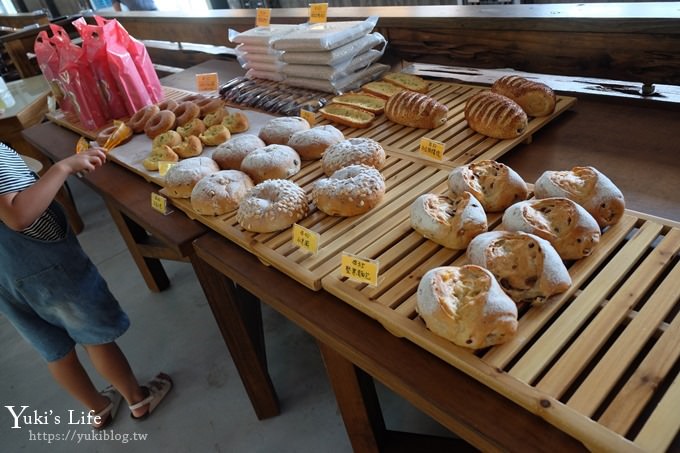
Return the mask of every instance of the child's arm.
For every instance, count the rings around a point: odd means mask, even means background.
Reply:
[[[10,228],[19,231],[26,229],[47,209],[69,175],[81,172],[90,172],[101,166],[106,160],[106,154],[99,148],[92,148],[82,153],[71,156],[52,165],[44,175],[31,186],[20,192],[14,192],[0,195],[0,220]]]

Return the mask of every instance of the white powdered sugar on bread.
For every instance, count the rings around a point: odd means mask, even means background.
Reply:
[[[289,141],[288,145],[297,151],[300,156],[303,160],[311,160],[320,159],[328,147],[345,139],[344,134],[339,130],[333,126],[329,125],[323,125],[314,127],[308,130],[296,132]]]
[[[239,170],[242,162],[246,155],[255,150],[267,146],[258,136],[251,134],[241,134],[233,137],[226,142],[218,146],[213,153],[213,159],[217,162],[221,169],[232,169]]]
[[[249,190],[239,206],[236,218],[240,225],[248,231],[264,233],[277,231],[285,229],[302,219],[307,215],[309,208],[305,191],[295,183],[284,179],[271,179],[261,183]]]
[[[348,217],[365,213],[377,205],[383,198],[385,191],[385,183],[383,177],[377,169],[364,165],[352,165],[338,170],[329,177],[320,179],[316,182],[312,191],[312,199],[319,209],[329,215]]]
[[[460,346],[475,349],[482,348],[505,342],[513,336],[517,329],[517,306],[502,290],[491,273],[487,270],[475,265],[467,265],[462,267],[449,266],[430,269],[421,279],[417,291],[416,310],[424,321],[428,329]]]
[[[250,177],[243,172],[236,170],[222,170],[202,178],[194,187],[191,194],[191,204],[194,211],[199,214],[212,216],[224,214],[237,208],[239,204],[249,189],[253,188],[253,183]]]
[[[246,155],[241,163],[241,170],[245,172],[252,178],[255,183],[261,182],[267,179],[286,179],[298,173],[301,167],[301,161],[300,157],[294,149],[285,145],[272,144],[252,151]]]
[[[309,123],[304,119],[300,117],[279,117],[270,120],[261,128],[258,136],[267,144],[279,144],[286,145],[294,133],[304,130],[308,130],[310,127]]]
[[[179,198],[190,198],[193,188],[203,177],[219,171],[219,167],[213,159],[206,157],[193,157],[181,161],[169,169],[165,176],[165,191],[170,197]]]
[[[322,157],[321,161],[322,169],[326,175],[330,175],[339,169],[350,165],[361,164],[370,166],[380,170],[385,165],[386,157],[385,151],[377,141],[369,138],[350,138],[334,144],[327,148]]]

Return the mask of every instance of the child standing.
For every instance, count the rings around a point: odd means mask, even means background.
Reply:
[[[103,151],[97,147],[55,163],[39,180],[14,150],[0,143],[0,268],[0,310],[46,361],[48,369],[59,384],[98,418],[93,427],[101,429],[113,420],[122,395],[130,407],[132,418],[145,418],[152,413],[172,387],[171,378],[161,372],[145,386],[140,386],[127,361],[115,340],[127,330],[130,322],[94,265],[85,254],[75,236],[70,230],[61,208],[53,199],[68,177],[73,174],[93,171],[102,166],[107,158]],[[77,343],[83,345],[95,368],[112,386],[101,392],[97,391],[74,350]]]

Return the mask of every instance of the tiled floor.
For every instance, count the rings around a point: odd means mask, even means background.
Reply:
[[[163,262],[173,285],[167,290],[156,295],[147,289],[101,200],[77,179],[69,182],[86,227],[79,237],[84,248],[98,267],[131,319],[132,327],[118,341],[142,381],[162,370],[172,375],[176,385],[166,402],[147,420],[140,422],[130,419],[127,408],[122,407],[114,424],[96,439],[87,439],[93,433],[87,426],[69,423],[69,409],[78,416],[82,408],[52,381],[42,360],[21,338],[4,317],[0,316],[0,438],[0,451],[6,452],[141,451],[198,452],[347,452],[351,449],[315,343],[311,337],[274,311],[263,305],[265,333],[270,372],[281,403],[281,415],[264,421],[257,420],[190,265],[183,263]],[[385,388],[377,386],[388,429],[448,435],[447,431]],[[23,415],[36,412],[46,424],[21,423],[21,428],[13,429],[13,418],[6,406],[29,406]],[[106,384],[93,371],[93,379],[101,388]],[[87,370],[93,370],[83,353],[79,350]],[[67,436],[69,440],[57,440],[58,436]],[[135,435],[147,438],[134,440]],[[57,415],[61,423],[54,422]]]

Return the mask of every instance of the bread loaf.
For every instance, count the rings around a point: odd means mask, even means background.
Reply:
[[[302,130],[306,130],[310,128],[309,124],[305,119],[295,116],[293,117],[280,117],[269,120],[260,130],[258,135],[267,145],[272,144],[276,144],[287,145],[290,138],[294,133]]]
[[[361,164],[373,167],[379,170],[382,169],[386,161],[386,154],[382,146],[376,141],[372,139],[363,137],[356,137],[343,140],[328,147],[321,158],[321,166],[324,173],[329,176],[339,169],[350,165]]]
[[[165,191],[170,197],[179,198],[190,198],[194,187],[203,177],[219,171],[219,167],[213,159],[206,157],[193,157],[181,161],[169,169],[165,176]]]
[[[450,172],[448,180],[448,187],[455,198],[466,191],[470,192],[482,205],[486,212],[498,212],[502,211],[512,204],[526,199],[528,195],[528,188],[522,178],[512,169],[504,164],[489,160],[486,160],[458,167]]]
[[[524,201],[514,204],[507,209],[503,216],[503,227],[509,231],[521,231],[534,234],[550,242],[563,260],[571,260],[580,259],[591,254],[600,238],[600,230],[596,221],[586,210],[576,203],[566,198],[544,198]]]
[[[250,177],[246,174],[237,170],[223,170],[204,177],[196,184],[192,190],[190,199],[192,208],[197,214],[212,216],[221,215],[233,210],[237,209],[241,201],[245,196],[248,190],[253,187],[253,183]]]
[[[496,278],[505,292],[516,302],[527,301],[534,303],[543,302],[552,295],[566,291],[571,285],[571,279],[567,270],[556,251],[549,242],[537,236],[521,232],[493,231],[478,235],[471,242],[467,250],[467,257],[470,262],[488,269]]]
[[[430,84],[422,78],[418,76],[410,74],[391,72],[393,73],[388,73],[383,76],[383,80],[403,88],[409,90],[421,93],[427,93]]]
[[[256,149],[247,154],[242,160],[240,169],[249,175],[256,184],[268,179],[286,179],[298,173],[301,168],[301,159],[295,150],[287,145],[272,144],[264,147]]]
[[[487,217],[479,201],[475,199],[473,195],[465,191],[461,196],[453,200],[447,197],[434,194],[425,194],[418,197],[411,206],[410,221],[412,228],[427,238],[447,248],[458,250],[465,249],[473,238],[480,233],[487,231]]]
[[[221,169],[240,169],[242,162],[246,155],[255,150],[267,146],[258,136],[251,134],[241,134],[233,137],[225,143],[218,145],[213,154],[213,159],[217,162]]]
[[[375,118],[375,115],[369,111],[348,105],[331,103],[318,110],[322,117],[330,121],[343,125],[355,128],[365,128],[369,127]]]
[[[510,75],[504,76],[495,81],[491,88],[493,92],[503,95],[515,101],[525,112],[529,116],[537,117],[551,115],[555,108],[556,102],[556,98],[552,89],[548,86],[542,83],[529,80],[519,76]]]
[[[433,129],[446,123],[447,120],[448,108],[434,99],[423,94],[411,91],[403,91],[391,97],[387,102],[385,108],[385,114],[388,119],[396,123],[416,128]]]
[[[320,125],[312,128],[308,130],[296,132],[289,141],[289,146],[296,150],[303,160],[311,160],[320,159],[328,147],[345,139],[344,134],[332,125]]]
[[[465,118],[469,127],[480,134],[499,139],[509,139],[518,137],[524,133],[528,125],[528,119],[526,114],[520,106],[509,98],[487,90],[483,90],[468,99],[465,106]]]
[[[625,202],[623,195],[616,185],[605,175],[593,167],[575,167],[568,171],[545,171],[536,182],[534,189],[536,198],[559,197],[569,198],[584,207],[595,219],[600,227],[612,225],[618,222],[624,214]]]
[[[421,279],[417,291],[416,310],[424,321],[428,329],[459,346],[474,349],[483,348],[508,341],[517,331],[517,308],[514,302],[504,293],[491,273],[485,269],[474,265],[439,267],[429,270]]]

